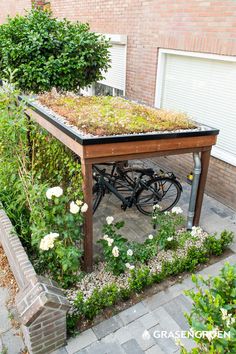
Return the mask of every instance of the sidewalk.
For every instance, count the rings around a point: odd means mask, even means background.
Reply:
[[[190,276],[181,283],[176,284],[167,289],[156,294],[120,313],[84,332],[75,338],[70,339],[66,347],[54,352],[54,354],[157,354],[166,354],[179,353],[179,348],[171,338],[155,338],[152,334],[156,331],[175,331],[188,330],[189,326],[184,316],[184,312],[189,312],[191,308],[191,304],[190,299],[183,295],[183,291],[194,287]],[[223,266],[225,262],[236,263],[236,253],[229,257],[202,270],[199,274],[216,276]],[[189,349],[195,346],[194,341],[187,339],[181,339],[182,343]]]
[[[0,288],[0,354],[16,354],[20,353],[24,350],[25,346],[25,345],[21,336],[21,331],[14,328],[13,327],[11,323],[10,318],[9,312],[6,306],[6,302],[8,301],[9,295],[8,289],[4,288]]]

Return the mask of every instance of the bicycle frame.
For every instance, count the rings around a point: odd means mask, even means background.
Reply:
[[[140,175],[136,181],[132,180],[128,175],[128,178],[124,172],[123,174],[121,169],[119,172],[121,173],[122,177],[129,185],[132,189],[131,188],[132,192],[129,197],[125,197],[112,185],[111,181],[113,177],[114,178],[114,182],[116,181],[116,177],[108,174],[103,170],[101,170],[96,166],[94,164],[93,168],[99,173],[99,176],[97,181],[101,187],[102,186],[104,193],[105,193],[106,189],[112,193],[122,202],[124,207],[132,207],[133,203],[134,203],[137,192],[141,187],[145,187],[146,185],[144,181],[142,179],[143,175],[141,173]],[[107,177],[108,181],[104,178]]]

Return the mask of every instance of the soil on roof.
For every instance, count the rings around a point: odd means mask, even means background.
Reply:
[[[70,95],[62,95],[50,93],[46,93],[38,96],[38,100],[40,103],[66,119],[70,123],[85,133],[99,136],[148,133],[152,132],[169,131],[174,131],[182,129],[194,129],[196,126],[185,113],[168,111],[160,109],[153,108],[132,102],[120,97],[100,96],[89,96],[89,97]]]

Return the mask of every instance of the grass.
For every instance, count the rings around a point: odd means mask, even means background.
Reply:
[[[191,129],[197,127],[185,113],[167,111],[161,109],[157,109],[138,104],[119,97],[100,96],[82,97],[70,95],[54,95],[50,93],[41,95],[37,98],[41,103],[67,119],[72,124],[84,132],[89,134],[101,136],[112,135],[142,133],[161,131],[173,131],[181,129]]]

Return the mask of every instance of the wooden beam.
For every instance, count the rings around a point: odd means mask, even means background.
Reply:
[[[92,164],[85,160],[81,158],[81,165],[83,180],[82,184],[84,199],[88,206],[88,210],[84,215],[84,268],[86,272],[91,272],[93,268],[93,196],[92,191],[93,183],[92,168]]]
[[[203,151],[202,150],[201,157],[201,172],[199,184],[198,189],[197,197],[196,201],[194,218],[193,223],[194,226],[198,226],[200,218],[202,205],[204,194],[205,186],[207,178],[209,164],[211,152],[211,148],[207,149],[209,150]]]
[[[109,157],[114,156],[134,154],[140,154],[156,152],[170,151],[174,151],[184,149],[189,149],[200,148],[214,145],[216,142],[216,135],[210,135],[208,136],[200,136],[179,138],[148,140],[143,141],[121,142],[105,144],[87,145],[84,146],[84,158]]]
[[[95,157],[90,159],[85,159],[88,160],[93,164],[105,162],[111,162],[116,161],[131,160],[147,158],[162,156],[175,155],[204,151],[209,149],[209,146],[200,148],[192,148],[176,150],[171,150],[167,151],[143,153],[131,154],[118,155],[114,156],[99,157]]]

